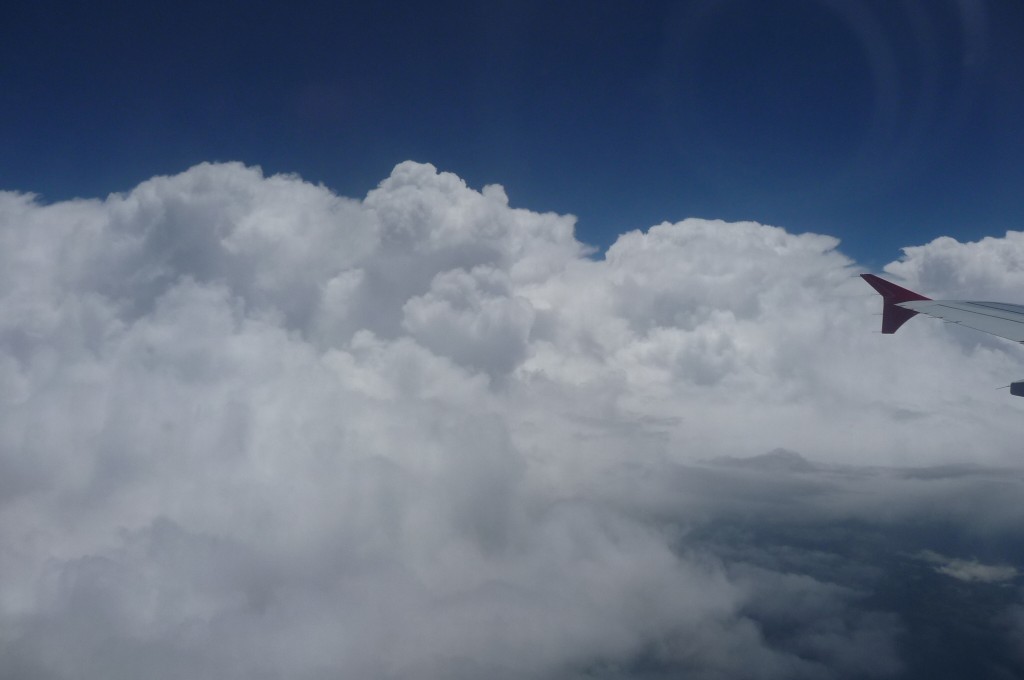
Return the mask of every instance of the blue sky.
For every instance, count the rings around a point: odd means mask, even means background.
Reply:
[[[0,96],[0,187],[40,193],[47,200],[121,192],[156,174],[173,174],[201,161],[241,160],[270,172],[293,172],[345,195],[362,196],[404,159],[429,162],[476,185],[502,183],[515,206],[577,214],[580,239],[604,247],[624,231],[691,216],[755,221],[839,236],[844,251],[870,267],[898,258],[900,248],[947,234],[966,241],[1024,226],[1023,167],[1024,67],[1024,5],[1010,1],[888,2],[703,0],[691,2],[302,3],[24,3],[7,12],[0,49],[3,87]]]

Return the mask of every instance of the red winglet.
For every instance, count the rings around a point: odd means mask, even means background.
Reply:
[[[931,300],[929,298],[904,288],[871,274],[862,274],[861,277],[875,289],[883,298],[883,312],[882,333],[887,334],[895,333],[905,322],[917,314],[915,311],[898,306],[899,303],[917,300]]]

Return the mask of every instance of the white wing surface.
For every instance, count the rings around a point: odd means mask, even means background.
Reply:
[[[900,307],[1018,342],[1024,342],[1024,306],[998,302],[931,300],[918,300],[896,303]]]

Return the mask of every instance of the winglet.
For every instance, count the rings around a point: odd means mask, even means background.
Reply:
[[[917,314],[915,311],[898,306],[898,303],[920,300],[928,300],[931,299],[904,288],[871,274],[862,274],[861,277],[877,291],[883,298],[883,310],[882,333],[887,334],[895,333],[904,323]]]

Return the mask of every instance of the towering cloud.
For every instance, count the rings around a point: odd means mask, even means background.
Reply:
[[[269,176],[238,164],[204,165],[144,183],[128,194],[45,205],[29,194],[0,195],[0,678],[641,677],[859,677],[899,673],[907,664],[896,645],[907,625],[893,604],[877,597],[877,564],[823,565],[820,559],[854,559],[830,543],[811,550],[779,528],[818,533],[831,522],[909,527],[952,500],[942,517],[956,537],[981,526],[1001,540],[1018,541],[1021,512],[1005,501],[1021,490],[1018,472],[936,464],[1008,464],[1018,453],[1018,403],[994,388],[1021,376],[1015,348],[920,321],[890,339],[876,334],[878,300],[831,237],[753,224],[689,220],[624,234],[601,260],[575,239],[573,218],[512,208],[501,186],[472,190],[456,176],[409,161],[362,200],[342,198],[293,176]],[[953,283],[1012,300],[1024,241],[1015,233],[973,244],[936,240],[886,268],[930,293],[953,292]],[[999,588],[1019,573],[997,555],[961,555],[929,534],[905,550],[902,565],[945,579],[921,554],[942,555],[952,576],[1000,574]],[[849,466],[917,464],[929,474]],[[998,615],[1018,622],[1020,606]]]

